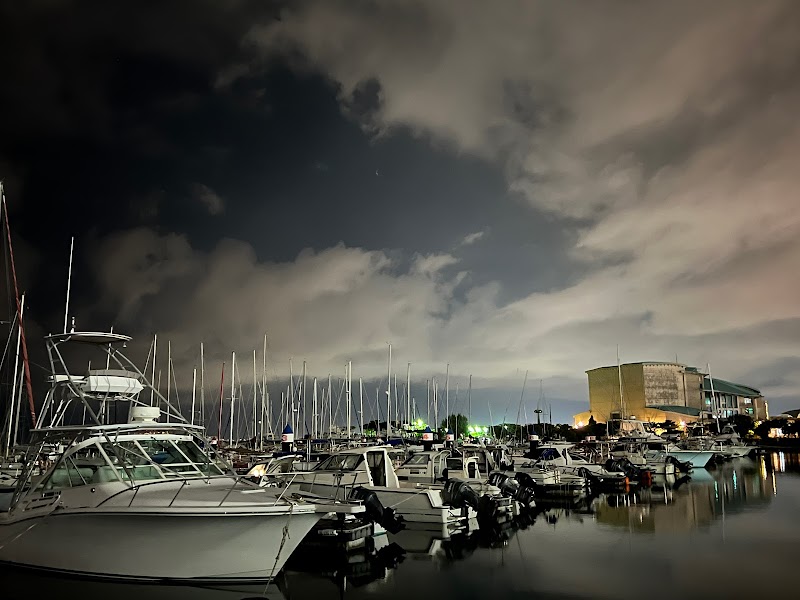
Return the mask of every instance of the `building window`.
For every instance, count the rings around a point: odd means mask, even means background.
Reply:
[[[747,414],[752,415],[754,412],[753,408],[747,408],[746,410]]]
[[[744,401],[745,404],[751,404],[752,402],[753,401],[749,398],[745,398]]]

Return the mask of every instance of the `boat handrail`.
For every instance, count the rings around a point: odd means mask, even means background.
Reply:
[[[232,479],[233,482],[223,498],[216,507],[222,507],[236,486],[246,480],[249,488],[253,483],[245,476],[222,475],[185,477],[181,478],[181,484],[167,507],[171,507],[184,487],[192,481],[203,481],[207,482],[214,479]],[[147,486],[162,484],[170,482],[175,482],[178,480],[164,479],[158,479],[156,480],[143,482],[128,486],[109,496],[98,503],[98,507],[121,495],[129,492],[133,492],[132,496],[127,507],[131,507],[137,495],[139,490]],[[284,500],[283,496],[285,492],[285,490],[276,498],[276,502],[281,501],[291,504],[290,500]]]

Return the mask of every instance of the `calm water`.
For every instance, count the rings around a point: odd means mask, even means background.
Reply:
[[[311,598],[383,599],[426,597],[473,599],[500,598],[617,598],[646,599],[774,597],[794,588],[796,597],[797,552],[800,547],[800,454],[776,453],[750,459],[741,459],[710,471],[695,472],[690,482],[671,487],[657,487],[630,495],[603,497],[578,508],[553,507],[536,515],[531,521],[495,535],[408,530],[376,541],[377,550],[346,553],[330,549],[295,555],[277,583],[266,590],[266,598],[291,600]],[[161,598],[224,599],[260,597],[265,592],[263,584],[226,589],[99,583],[3,572],[3,583],[14,581],[16,590],[31,585],[36,594],[57,594],[69,597],[155,600]],[[149,551],[138,547],[131,552]]]

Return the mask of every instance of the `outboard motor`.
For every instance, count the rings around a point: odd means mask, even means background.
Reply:
[[[684,474],[688,474],[692,470],[692,466],[691,462],[687,461],[685,462],[681,461],[674,456],[668,455],[665,460],[668,463],[674,464],[677,471],[679,471]]]
[[[445,483],[442,496],[443,502],[457,508],[462,508],[470,506],[477,511],[479,504],[479,495],[469,484],[462,480],[456,479],[450,479]]]
[[[492,472],[489,477],[489,484],[499,488],[502,494],[519,502],[526,508],[531,508],[535,506],[534,498],[535,492],[533,487],[523,486],[520,481],[509,476],[501,472]]]
[[[608,459],[604,466],[609,471],[623,472],[630,480],[637,481],[641,479],[644,469],[641,469],[632,464],[627,458],[622,458],[618,459]]]
[[[405,523],[403,518],[395,513],[394,509],[383,506],[376,493],[363,487],[356,487],[351,490],[349,498],[363,502],[366,510],[366,514],[375,522],[382,526],[390,533],[397,533],[405,528]]]

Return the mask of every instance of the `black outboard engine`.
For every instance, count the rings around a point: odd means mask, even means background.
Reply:
[[[665,460],[667,463],[671,463],[675,465],[676,470],[684,474],[688,474],[692,469],[692,464],[688,461],[684,462],[679,460],[674,456],[668,455]]]
[[[519,480],[513,478],[501,472],[492,472],[489,477],[488,484],[498,487],[503,495],[511,498],[519,502],[526,508],[531,508],[535,506],[534,498],[535,494],[534,488],[522,485]]]
[[[639,481],[642,476],[642,469],[640,469],[634,465],[626,458],[622,458],[618,459],[608,459],[604,466],[609,471],[623,472],[631,481]]]
[[[394,509],[383,506],[376,493],[361,487],[356,487],[351,490],[350,499],[355,500],[362,501],[365,507],[367,515],[375,522],[382,526],[390,533],[397,533],[405,528],[405,523],[403,518],[395,513]]]
[[[463,508],[470,506],[477,511],[479,504],[479,495],[469,484],[462,480],[456,479],[450,479],[445,484],[442,497],[444,503],[452,506],[456,508]]]

